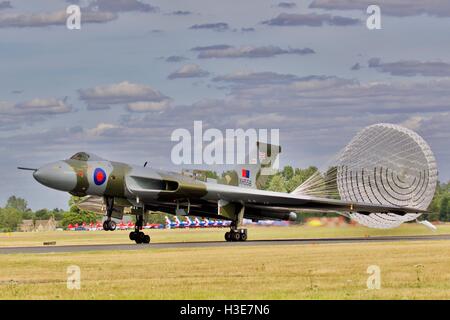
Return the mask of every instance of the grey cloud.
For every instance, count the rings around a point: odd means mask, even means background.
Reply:
[[[173,15],[177,15],[182,16],[191,15],[192,13],[191,11],[183,10],[176,10],[178,11],[173,11],[172,13]]]
[[[450,17],[450,2],[445,0],[429,0],[425,1],[421,0],[379,0],[375,2],[371,0],[313,0],[309,7],[312,8],[317,8],[329,10],[361,10],[364,14],[368,6],[375,4],[381,7],[382,14],[400,17],[421,15],[426,14],[431,16],[444,17]]]
[[[6,102],[0,103],[0,115],[15,116],[42,115],[47,115],[67,113],[72,111],[72,107],[67,104],[65,100],[60,100],[53,98],[36,98],[31,100],[14,104]]]
[[[386,63],[381,62],[381,59],[377,58],[373,58],[369,60],[368,64],[370,68],[374,68],[378,71],[384,73],[388,73],[394,76],[405,76],[410,77],[419,75],[424,76],[446,77],[450,76],[450,64],[443,62],[422,62],[414,60],[409,60]]]
[[[20,128],[23,124],[32,124],[38,121],[43,121],[52,116],[70,113],[73,111],[73,107],[64,100],[52,98],[36,98],[31,100],[17,103],[5,102],[0,101],[0,130],[12,130]]]
[[[187,58],[182,56],[178,56],[174,55],[176,56],[170,56],[165,59],[166,62],[180,62],[186,60],[187,60]]]
[[[13,8],[10,1],[4,1],[0,2],[0,10],[8,9]]]
[[[209,72],[206,71],[202,69],[198,65],[194,64],[189,64],[183,66],[179,69],[169,75],[167,78],[171,80],[181,78],[197,78],[204,77],[209,75]]]
[[[41,27],[57,25],[65,26],[66,24],[67,15],[65,11],[58,11],[47,13],[6,13],[0,14],[0,28],[13,27],[23,28],[28,27]],[[97,12],[87,11],[82,13],[83,23],[105,23],[117,19],[117,15],[115,13],[107,12]]]
[[[283,8],[286,9],[291,9],[296,7],[297,6],[296,3],[292,2],[282,2],[278,3],[277,7]]]
[[[318,14],[314,13],[306,14],[295,14],[281,13],[276,17],[272,19],[261,22],[271,26],[304,26],[319,27],[324,25],[337,26],[348,26],[357,25],[362,22],[358,19],[338,16],[334,16],[327,14]]]
[[[218,44],[220,45],[202,46],[200,46],[192,48],[191,51],[200,51],[217,50],[223,50],[225,49],[232,48],[232,46],[223,44]]]
[[[78,90],[81,101],[82,100],[87,104],[89,110],[108,109],[112,105],[120,105],[138,102],[161,102],[165,100],[169,100],[169,98],[158,91],[147,85],[137,84],[125,81],[120,83],[108,85],[99,86],[92,88]]]
[[[251,32],[255,31],[255,28],[251,27],[243,27],[242,29],[241,27],[241,32]]]
[[[158,12],[159,8],[143,2],[136,0],[96,0],[91,2],[88,8],[95,10],[118,13],[123,12],[137,11],[142,12]]]
[[[225,31],[229,29],[229,25],[227,23],[221,22],[217,22],[219,23],[213,23],[197,24],[193,25],[188,29],[199,30],[204,30],[204,29],[208,30],[221,31]]]
[[[289,74],[283,74],[272,72],[250,72],[241,71],[233,73],[226,75],[218,76],[212,79],[215,82],[220,82],[229,83],[233,85],[252,86],[258,85],[277,84],[287,84],[308,79],[316,78],[320,78],[322,77],[313,76],[302,78],[295,75]]]
[[[258,47],[252,46],[235,47],[224,45],[220,45],[216,46],[202,47],[197,47],[190,50],[198,51],[198,58],[202,59],[215,58],[258,58],[273,57],[278,55],[291,54],[305,55],[309,54],[313,54],[316,52],[309,48],[298,49],[296,48],[283,49],[279,47],[275,46],[262,46]]]
[[[356,71],[361,69],[361,67],[360,63],[355,63],[351,68],[352,71]]]

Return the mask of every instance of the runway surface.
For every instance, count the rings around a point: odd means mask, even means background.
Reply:
[[[31,253],[44,253],[67,252],[101,251],[124,250],[141,250],[145,249],[149,250],[156,249],[179,248],[179,249],[188,248],[223,247],[240,246],[295,245],[346,243],[361,243],[384,242],[407,241],[413,241],[450,240],[450,235],[426,235],[424,236],[395,236],[373,237],[332,238],[300,239],[257,240],[249,240],[245,242],[231,242],[219,241],[197,242],[149,243],[151,244],[115,244],[83,245],[51,246],[19,247],[0,247],[0,254]]]

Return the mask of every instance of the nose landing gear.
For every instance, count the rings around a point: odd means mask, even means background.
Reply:
[[[105,197],[105,201],[107,209],[106,212],[107,218],[103,223],[103,229],[106,231],[114,231],[116,228],[116,223],[111,219],[114,208],[114,198],[110,197]]]

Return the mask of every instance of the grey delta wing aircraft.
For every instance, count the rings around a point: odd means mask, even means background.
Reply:
[[[221,179],[214,181],[208,179],[198,171],[190,175],[105,160],[91,153],[79,152],[69,159],[47,164],[38,169],[18,168],[32,170],[34,178],[45,186],[85,198],[78,204],[80,208],[101,212],[107,216],[103,224],[104,230],[115,230],[114,218],[121,218],[126,207],[137,217],[135,231],[130,233],[129,238],[137,243],[150,243],[150,237],[142,232],[146,212],[164,212],[176,215],[189,215],[230,220],[230,231],[225,234],[225,241],[247,241],[247,230],[243,228],[243,219],[260,220],[264,219],[285,220],[296,220],[296,212],[303,210],[316,210],[339,213],[370,227],[395,227],[404,222],[414,220],[426,211],[436,187],[437,172],[433,155],[427,144],[416,133],[398,126],[381,124],[366,128],[346,147],[332,168],[333,185],[336,190],[335,196],[327,197],[326,192],[316,193],[328,189],[323,175],[316,174],[290,193],[260,190],[268,176],[261,173],[263,168],[271,168],[281,151],[281,147],[262,143],[256,144],[259,154],[264,153],[264,159],[252,164],[241,165]]]

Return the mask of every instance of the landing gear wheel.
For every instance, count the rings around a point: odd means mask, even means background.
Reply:
[[[232,235],[232,240],[235,241],[240,241],[241,239],[241,234],[238,232],[234,232]]]
[[[130,232],[129,234],[129,238],[131,241],[135,241],[136,237],[136,232]]]
[[[110,222],[109,220],[109,230],[112,231],[116,230],[116,224],[115,222],[111,220]]]
[[[103,230],[108,231],[109,229],[109,225],[107,220],[103,222]]]
[[[230,232],[226,232],[225,235],[225,239],[227,242],[231,241],[231,233]]]
[[[135,238],[135,242],[138,244],[145,243],[146,237],[146,235],[142,232],[138,232]],[[148,237],[149,239],[148,239],[150,243],[150,238],[151,237]]]
[[[143,239],[143,243],[147,244],[150,243],[150,239],[151,240],[149,235],[144,235]]]
[[[242,241],[246,241],[247,239],[247,233],[242,233],[240,236],[240,240]]]

